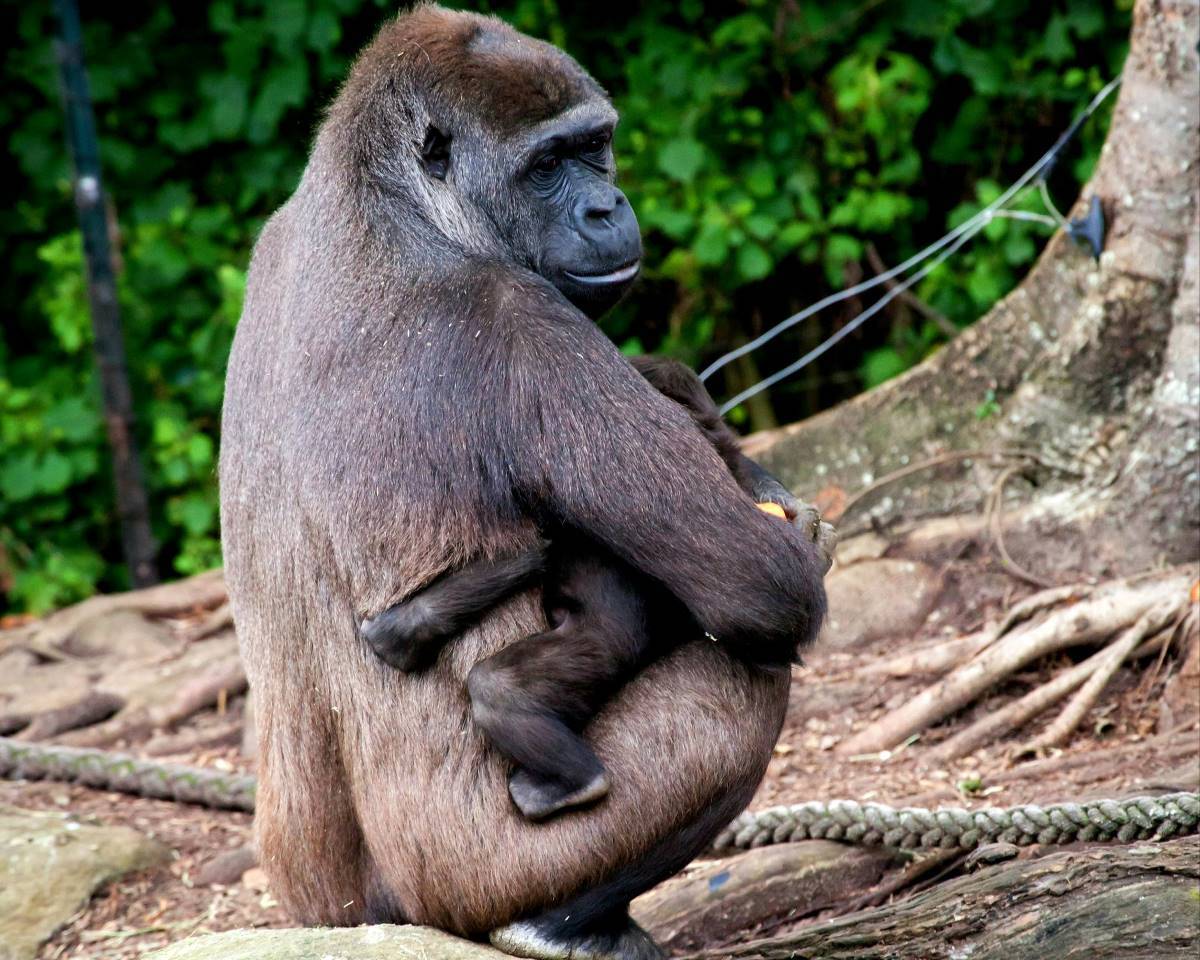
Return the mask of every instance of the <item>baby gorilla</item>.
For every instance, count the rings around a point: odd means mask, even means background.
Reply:
[[[474,666],[467,679],[474,720],[497,749],[517,765],[508,785],[512,799],[525,817],[535,821],[600,799],[610,790],[606,768],[579,733],[617,689],[650,661],[666,651],[650,641],[652,637],[700,635],[701,630],[672,595],[593,542],[565,530],[555,530],[544,548],[510,558],[469,563],[361,625],[362,633],[380,659],[407,673],[430,663],[446,641],[464,630],[498,602],[542,578],[544,610],[550,629],[514,643]],[[720,455],[741,487],[757,501],[777,503],[791,522],[811,526],[828,559],[834,533],[812,508],[800,503],[773,477],[744,455],[697,376],[681,363],[646,356],[632,363],[659,392],[683,406]]]

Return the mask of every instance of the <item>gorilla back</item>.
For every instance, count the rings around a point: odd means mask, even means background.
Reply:
[[[282,903],[304,923],[412,921],[474,936],[520,920],[499,942],[514,951],[555,956],[577,948],[624,956],[647,955],[629,934],[628,899],[683,866],[748,801],[766,766],[787,702],[788,670],[745,666],[712,644],[686,644],[631,682],[587,732],[614,780],[603,807],[534,826],[509,805],[504,765],[471,723],[464,678],[476,661],[545,626],[535,594],[516,596],[453,642],[431,671],[406,676],[375,658],[356,625],[471,559],[512,554],[533,545],[542,522],[577,530],[670,589],[710,633],[771,663],[815,634],[823,614],[822,560],[809,538],[757,510],[683,410],[648,385],[588,319],[616,299],[637,269],[626,203],[615,186],[608,138],[616,117],[598,86],[567,55],[490,19],[423,6],[389,23],[357,61],[321,128],[297,193],[268,221],[255,250],[228,374],[220,474],[227,580],[257,709],[260,746],[257,827],[262,862]]]

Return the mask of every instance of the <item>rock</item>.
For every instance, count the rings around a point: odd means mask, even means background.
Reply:
[[[197,872],[193,879],[196,884],[204,886],[215,884],[229,885],[238,882],[244,874],[257,866],[257,854],[251,846],[243,846],[219,854],[206,862]]]
[[[916,561],[883,558],[836,566],[825,580],[829,602],[829,615],[822,642],[833,648],[860,648],[880,639],[892,637],[911,637],[922,626],[941,592],[941,578],[933,567]]]
[[[720,944],[748,939],[751,931],[849,902],[878,882],[887,870],[904,862],[895,852],[877,848],[856,848],[826,840],[812,840],[753,849],[739,855],[693,866],[683,875],[665,883],[633,901],[630,914],[672,954],[712,948]]]
[[[415,960],[503,960],[508,956],[488,946],[459,938],[427,927],[386,925],[342,928],[299,928],[275,930],[237,930],[185,939],[146,956],[143,960]]]
[[[85,825],[71,818],[69,814],[34,812],[0,805],[0,960],[33,960],[41,944],[82,907],[99,887],[128,873],[166,862],[170,853],[165,847],[128,828]]]

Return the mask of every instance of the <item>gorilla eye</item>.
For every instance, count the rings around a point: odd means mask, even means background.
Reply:
[[[541,174],[550,174],[555,172],[561,164],[561,160],[559,156],[555,154],[547,154],[538,160],[533,167],[534,172]]]

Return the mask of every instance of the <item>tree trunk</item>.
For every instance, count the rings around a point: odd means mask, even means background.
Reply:
[[[1137,0],[1128,60],[1109,135],[1096,170],[1076,209],[1098,195],[1109,225],[1106,247],[1098,263],[1060,231],[1020,287],[948,346],[905,375],[815,418],[748,440],[748,449],[788,485],[809,495],[824,488],[831,502],[862,490],[883,476],[951,451],[1007,451],[998,463],[983,457],[946,458],[884,484],[853,504],[842,521],[843,540],[872,526],[892,538],[890,554],[956,554],[988,531],[980,515],[989,497],[997,497],[1009,554],[1037,579],[1055,581],[1058,574],[1120,575],[1195,558],[1200,540],[1200,475],[1197,471],[1200,327],[1197,194],[1199,168],[1196,0]],[[1011,466],[1032,482],[1018,497]]]
[[[1200,870],[1200,840],[1191,837],[1171,842],[1059,853],[1037,859],[1010,861],[939,885],[899,903],[803,927],[779,936],[692,956],[746,960],[895,960],[899,958],[995,960],[1090,960],[1097,957],[1148,960],[1193,956],[1200,928],[1196,891]]]

